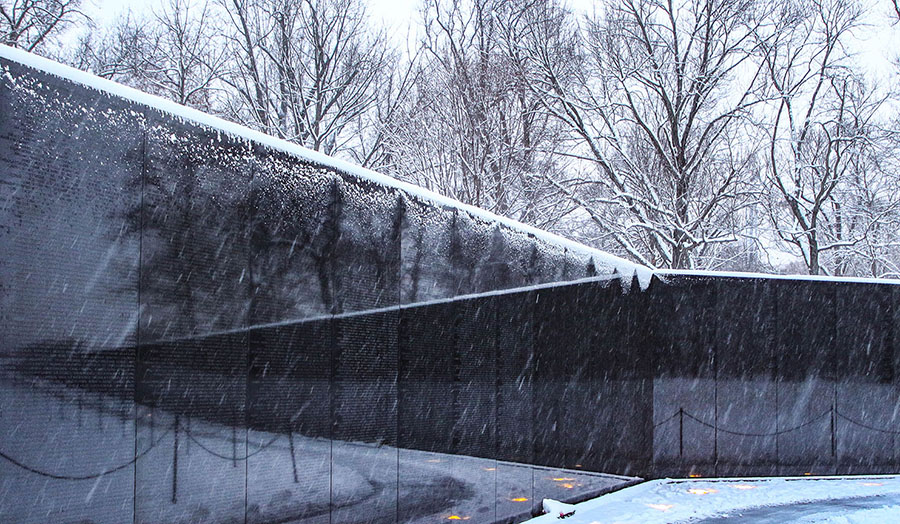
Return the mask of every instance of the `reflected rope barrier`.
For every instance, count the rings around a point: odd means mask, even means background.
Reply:
[[[48,472],[27,465],[0,451],[0,457],[20,468],[30,472],[41,476],[59,480],[85,480],[96,479],[123,469],[136,463],[136,461],[144,456],[160,443],[172,430],[171,427],[146,449],[127,462],[113,468],[94,474],[80,476],[66,475],[61,475]]]
[[[677,417],[682,414],[682,410],[680,409],[674,413],[674,414],[660,422],[656,423],[655,423],[653,427],[656,428],[661,426],[676,418]]]
[[[85,475],[64,475],[48,472],[26,464],[0,450],[0,457],[22,469],[41,476],[58,480],[70,480],[75,481],[96,479],[101,477],[124,469],[134,464],[141,458],[146,455],[152,450],[166,437],[173,431],[174,425],[164,432],[147,448],[133,458],[126,462],[98,473]],[[190,432],[179,424],[178,430],[184,432],[192,442],[208,453],[223,460],[236,461],[244,461],[260,453],[274,444],[281,437],[280,433],[276,435],[256,450],[241,457],[226,456],[207,447]]]
[[[702,425],[723,433],[737,436],[758,437],[763,437],[776,436],[792,432],[812,424],[830,415],[832,410],[830,407],[820,415],[798,425],[787,429],[779,430],[769,433],[759,433],[741,432],[724,429],[702,420],[686,411],[683,411],[684,415]]]
[[[179,423],[175,424],[164,432],[146,449],[125,463],[94,474],[84,475],[64,475],[48,472],[26,464],[0,450],[0,457],[23,470],[45,477],[58,480],[69,480],[76,481],[96,479],[124,469],[134,464],[152,450],[167,436],[175,430],[184,432],[188,438],[207,453],[221,459],[231,461],[244,461],[260,453],[273,445],[283,435],[277,434],[260,447],[242,457],[229,456],[216,452],[205,445]],[[786,434],[808,426],[831,415],[838,417],[849,423],[864,429],[881,433],[895,435],[900,435],[900,430],[894,430],[879,428],[861,422],[838,411],[832,406],[819,415],[793,427],[766,433],[742,432],[722,428],[715,424],[710,423],[681,408],[670,416],[659,422],[653,424],[654,429],[681,417],[680,425],[684,423],[682,418],[686,417],[705,427],[727,434],[745,437],[771,437]]]
[[[276,442],[282,435],[277,434],[271,439],[259,448],[251,453],[247,453],[244,457],[227,456],[212,450],[199,441],[190,431],[180,426],[180,430],[185,432],[189,439],[202,449],[213,456],[226,460],[233,461],[241,461],[246,460],[263,451]]]
[[[900,434],[900,431],[896,430],[889,430],[873,427],[857,421],[845,415],[838,411],[835,411],[836,415],[841,418],[850,423],[865,429],[873,431],[878,432],[889,434],[896,435]]]
[[[829,416],[833,415],[861,428],[877,432],[894,435],[900,435],[900,430],[895,430],[879,428],[869,425],[854,419],[842,413],[831,406],[819,415],[812,418],[796,426],[767,433],[763,433],[743,432],[731,430],[720,427],[716,424],[712,424],[685,410],[680,408],[670,416],[661,421],[653,424],[654,429],[659,427],[679,417],[686,417],[701,425],[722,433],[738,436],[751,437],[766,437],[777,436],[792,432],[812,424]]]
[[[836,428],[834,424],[834,418],[840,418],[854,425],[867,430],[890,435],[900,435],[900,430],[878,428],[869,425],[843,414],[832,405],[819,415],[793,427],[765,433],[754,433],[727,429],[720,427],[716,424],[712,424],[681,408],[670,416],[652,425],[654,429],[668,423],[677,418],[679,419],[679,441],[683,439],[684,423],[684,416],[699,424],[715,431],[740,437],[775,437],[796,431],[828,417],[832,418],[830,431],[832,435],[832,453],[834,453],[835,437]],[[681,449],[682,444],[678,444]]]

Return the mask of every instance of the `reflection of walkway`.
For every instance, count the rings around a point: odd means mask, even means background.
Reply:
[[[255,523],[294,522],[390,523],[394,522],[430,523],[456,516],[476,523],[526,517],[542,498],[583,499],[622,484],[627,478],[533,467],[485,459],[234,428],[138,406],[79,390],[43,383],[38,386],[4,379],[0,380],[0,452],[8,458],[0,458],[0,522],[92,522],[98,524],[121,524],[136,515],[138,522],[181,523],[245,522]]]

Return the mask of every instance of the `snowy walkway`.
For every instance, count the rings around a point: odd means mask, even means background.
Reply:
[[[532,524],[563,522],[567,524],[633,524],[693,523],[716,524],[728,522],[779,523],[788,522],[850,524],[900,522],[900,476],[862,476],[858,477],[822,477],[659,480],[642,483],[574,506],[575,514],[562,520],[556,515],[546,515],[527,521]]]

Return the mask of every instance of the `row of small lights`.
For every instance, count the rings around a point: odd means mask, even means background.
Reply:
[[[685,492],[696,495],[705,495],[717,493],[719,490],[712,488],[690,488]],[[665,512],[676,506],[672,504],[647,503],[646,506],[650,508]],[[557,485],[571,490],[575,485],[568,483],[568,481],[574,481],[574,478],[564,477],[551,478],[554,481],[563,483]],[[757,486],[746,484],[734,484],[727,486],[733,489],[740,490],[749,490],[756,489]],[[446,520],[468,520],[472,517],[466,516],[450,515]],[[882,486],[884,483],[876,482],[862,482],[862,486]],[[527,502],[529,499],[525,497],[510,498],[509,500],[513,502]],[[493,471],[497,468],[482,468],[486,471]],[[697,474],[691,474],[690,477],[695,478],[701,477]],[[804,475],[810,475],[809,472]]]
[[[577,480],[569,477],[557,477],[550,479],[559,483],[558,486],[568,489],[573,489],[576,485],[567,482]],[[467,516],[449,515],[446,520],[468,520],[472,517]],[[525,497],[517,497],[515,498],[510,498],[509,501],[514,502],[527,502],[529,499]],[[482,469],[486,471],[493,471],[497,468],[487,467]]]
[[[685,491],[690,494],[699,495],[705,495],[717,493],[719,490],[712,488],[692,488]],[[645,506],[661,511],[667,511],[675,506],[672,504],[663,504],[649,503]],[[733,489],[742,490],[749,490],[756,489],[757,486],[746,484],[735,484],[727,486]],[[879,482],[862,482],[862,486],[883,486],[883,483]]]
[[[699,495],[704,495],[716,493],[719,491],[713,488],[692,488],[685,491],[690,494]],[[664,512],[671,509],[676,505],[672,504],[663,504],[649,503],[645,506]],[[736,484],[728,486],[734,489],[743,490],[748,490],[755,489],[756,486],[745,484]]]
[[[699,495],[717,494],[718,490],[713,488],[692,488],[685,491],[690,494]],[[559,482],[558,486],[568,489],[572,489],[576,486],[567,481],[574,481],[574,478],[564,477],[559,477],[551,480]],[[674,507],[674,504],[665,504],[647,503],[646,506],[660,511],[667,511]],[[756,489],[757,486],[746,484],[735,484],[727,486],[733,489],[742,490],[749,490]],[[451,520],[470,520],[469,516],[462,517],[457,515],[451,515],[446,519]],[[882,486],[884,483],[876,482],[861,482],[865,486]],[[513,502],[526,502],[529,498],[523,497],[508,499]],[[690,478],[699,478],[700,474],[690,474]],[[493,471],[497,468],[482,468],[486,471]],[[805,475],[810,475],[810,473],[805,473]]]
[[[450,515],[446,520],[468,520],[471,518],[468,516],[464,516],[464,517],[456,515]],[[509,499],[512,502],[527,502],[529,499],[525,497],[517,497]]]
[[[558,486],[568,489],[572,489],[576,486],[568,482],[576,480],[574,478],[566,477],[559,477],[550,479],[556,482]],[[712,488],[692,488],[687,490],[687,493],[698,495],[705,495],[717,493],[719,490]],[[673,508],[675,504],[667,504],[647,503],[646,506],[660,511],[667,511]],[[728,487],[739,490],[749,490],[756,489],[756,486],[745,484],[735,484]],[[467,516],[449,515],[446,520],[468,520],[472,517]],[[513,502],[527,502],[529,499],[525,497],[517,497],[508,499]],[[874,482],[863,482],[862,485],[867,486],[882,486],[884,483]],[[495,467],[484,467],[483,471],[496,471]],[[701,474],[691,473],[689,478],[700,478]],[[426,462],[442,462],[438,459],[433,459]],[[803,473],[808,477],[812,473]]]

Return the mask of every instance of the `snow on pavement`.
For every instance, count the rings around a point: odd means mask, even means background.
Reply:
[[[555,514],[549,514],[527,521],[532,524],[563,522],[567,524],[647,524],[689,522],[723,522],[731,518],[743,518],[751,522],[854,523],[875,523],[900,522],[900,476],[857,476],[853,477],[817,477],[654,480],[637,485],[573,506],[575,513],[564,519]]]

